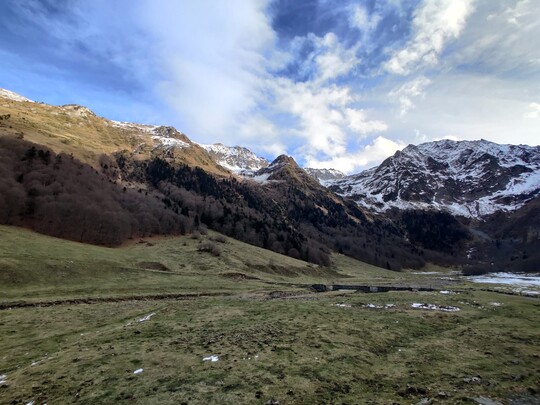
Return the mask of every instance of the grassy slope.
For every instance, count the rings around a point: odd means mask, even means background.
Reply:
[[[264,284],[256,280],[245,280],[240,283],[236,281],[240,273],[257,279],[275,282],[313,282],[341,276],[313,265],[227,238],[225,243],[214,242],[224,252],[218,257],[197,250],[199,243],[212,237],[214,233],[195,239],[189,236],[159,238],[142,243],[136,240],[124,247],[114,249],[78,243],[46,236],[15,227],[0,226],[0,302],[19,299],[29,300],[46,298],[53,299],[77,296],[113,296],[177,292],[211,292],[217,289],[231,291],[249,290],[254,283],[259,287]],[[166,270],[160,270],[161,264]]]
[[[97,167],[100,154],[111,154],[115,152],[139,150],[137,159],[149,159],[152,155],[153,142],[150,134],[134,127],[122,127],[114,126],[110,120],[90,114],[82,114],[70,107],[60,107],[39,103],[13,101],[0,97],[0,114],[10,114],[10,120],[0,121],[0,136],[16,136],[22,134],[26,140],[51,148],[54,152],[72,154],[84,163]],[[188,149],[174,149],[173,161],[203,168],[207,172],[227,177],[230,173],[215,163],[204,149],[194,143]]]
[[[5,375],[5,383],[0,384],[0,403],[29,402],[102,404],[107,403],[174,404],[183,403],[263,403],[274,397],[282,403],[416,403],[424,396],[442,403],[469,403],[468,398],[480,395],[502,399],[538,388],[540,336],[538,300],[470,290],[455,295],[403,292],[380,294],[331,293],[310,295],[306,290],[267,282],[414,283],[418,277],[408,273],[394,273],[339,256],[334,257],[334,269],[326,270],[228,239],[219,258],[196,250],[199,241],[186,237],[152,240],[153,246],[138,242],[115,250],[63,241],[16,228],[0,227],[0,301],[53,299],[72,297],[140,295],[168,292],[229,292],[231,296],[207,297],[184,301],[132,301],[0,310],[0,375]],[[410,309],[413,301],[458,306],[463,310],[454,314]],[[268,292],[277,290],[305,294],[296,298],[268,300]],[[364,304],[396,304],[394,309],[369,309]],[[244,280],[222,276],[238,272],[258,279]],[[157,262],[169,268],[168,272],[149,271]],[[220,355],[217,363],[203,362],[202,356]],[[151,312],[156,314],[144,323],[136,321]],[[481,376],[479,382],[467,383],[463,378]],[[337,307],[335,303],[345,303],[351,307]],[[141,375],[132,372],[143,367]],[[422,283],[433,282],[427,276]],[[438,397],[442,390],[448,397]]]

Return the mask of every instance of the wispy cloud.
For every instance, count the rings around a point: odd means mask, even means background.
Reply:
[[[393,74],[406,75],[421,67],[435,65],[447,42],[458,37],[465,25],[466,20],[473,9],[473,0],[446,0],[436,1],[425,0],[421,6],[416,10],[412,23],[413,31],[413,36],[404,48],[394,52],[391,57],[384,65],[384,69]]]
[[[424,76],[421,76],[406,82],[394,89],[388,94],[392,101],[398,103],[399,107],[399,115],[402,116],[406,115],[410,110],[415,108],[414,99],[418,97],[425,97],[425,89],[431,82],[431,80]]]
[[[534,102],[529,104],[530,111],[525,114],[524,116],[527,118],[531,118],[535,119],[536,118],[540,118],[540,103],[536,103]]]

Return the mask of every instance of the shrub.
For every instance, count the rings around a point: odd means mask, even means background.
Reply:
[[[227,241],[226,237],[223,235],[217,235],[210,238],[213,241],[221,243],[226,243]]]
[[[221,248],[214,243],[210,241],[208,241],[201,243],[198,247],[198,251],[208,252],[215,256],[220,256],[222,252]]]

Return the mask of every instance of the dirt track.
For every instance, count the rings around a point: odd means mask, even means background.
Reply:
[[[130,296],[110,297],[98,297],[88,298],[66,299],[47,301],[35,301],[31,302],[25,301],[20,301],[0,303],[0,310],[7,310],[16,308],[37,307],[47,307],[63,305],[92,304],[115,302],[134,301],[145,301],[168,300],[188,300],[203,297],[226,296],[230,296],[230,293],[186,293],[181,294],[165,294],[143,295]]]

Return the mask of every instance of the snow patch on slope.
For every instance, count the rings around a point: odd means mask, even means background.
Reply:
[[[153,130],[158,127],[157,126],[125,122],[110,120],[111,126],[118,128],[130,130],[138,130],[147,133],[153,133]]]
[[[14,101],[21,102],[31,102],[33,103],[34,101],[27,98],[9,90],[0,88],[0,97]]]

